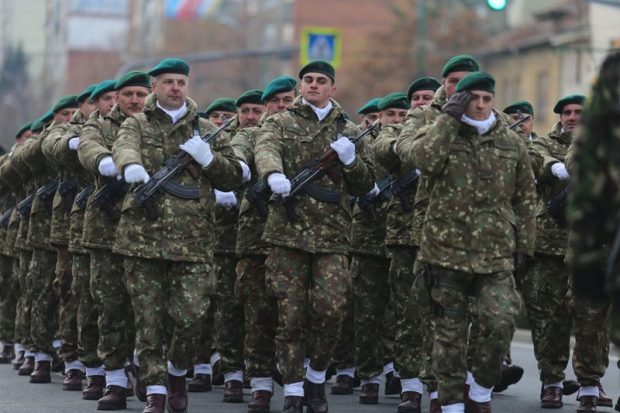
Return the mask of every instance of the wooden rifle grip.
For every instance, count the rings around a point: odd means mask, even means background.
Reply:
[[[194,180],[197,180],[199,177],[199,170],[198,170],[196,162],[192,161],[193,162],[189,162],[186,166],[186,169],[190,175]]]

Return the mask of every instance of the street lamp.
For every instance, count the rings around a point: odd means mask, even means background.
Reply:
[[[489,8],[495,11],[502,11],[507,7],[508,1],[509,0],[486,0],[486,3]]]

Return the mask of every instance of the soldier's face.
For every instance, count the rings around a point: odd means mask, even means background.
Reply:
[[[87,118],[96,110],[96,106],[95,105],[90,99],[85,99],[80,105],[80,111],[85,118]]]
[[[259,104],[244,103],[239,107],[238,112],[238,116],[239,124],[241,128],[245,128],[255,126],[257,125],[260,118],[265,111],[265,105]]]
[[[414,109],[420,106],[424,106],[428,105],[432,102],[435,92],[431,90],[421,90],[413,93],[411,99],[411,108]]]
[[[145,104],[145,100],[149,93],[150,92],[148,88],[140,86],[128,86],[122,88],[118,93],[117,102],[121,111],[128,116],[142,112]]]
[[[222,111],[214,111],[209,114],[209,120],[219,127],[223,125],[230,118],[236,114],[234,112]]]
[[[53,119],[56,124],[61,124],[69,122],[74,113],[77,109],[78,108],[67,108],[61,110],[54,114],[54,115]]]
[[[529,137],[531,135],[533,128],[533,117],[529,117],[528,119],[519,124],[518,128],[520,133],[525,137]],[[523,115],[524,114],[514,113],[509,115],[515,122],[520,120]]]
[[[580,124],[582,112],[582,105],[578,104],[568,104],[564,106],[560,115],[560,121],[565,132],[572,133],[577,127]]]
[[[95,105],[99,111],[102,116],[108,114],[116,103],[117,91],[111,91],[105,93],[101,95],[95,99]]]
[[[470,118],[476,120],[484,120],[488,119],[491,113],[493,107],[494,101],[494,97],[493,93],[488,92],[484,91],[475,90],[471,91],[472,96],[472,100],[468,104],[465,114]]]
[[[403,124],[405,120],[408,111],[404,109],[388,108],[380,113],[381,125],[395,124]]]
[[[366,130],[368,128],[377,121],[380,117],[380,112],[372,112],[374,113],[369,113],[364,115],[362,118],[361,123]]]
[[[165,73],[157,77],[153,83],[153,91],[160,105],[166,109],[171,110],[175,110],[180,108],[186,100],[188,91],[189,80],[187,76],[181,74]]]
[[[448,98],[456,92],[456,86],[461,79],[465,76],[471,72],[465,71],[461,71],[457,72],[453,72],[448,74],[443,80],[443,85]]]
[[[319,73],[305,73],[299,86],[300,94],[310,103],[320,108],[322,108],[326,106],[330,98],[334,96],[336,89],[331,79],[326,75]]]
[[[266,110],[268,115],[270,116],[276,113],[280,113],[285,111],[292,106],[295,96],[295,91],[284,92],[278,93],[272,96],[267,100],[266,105]]]

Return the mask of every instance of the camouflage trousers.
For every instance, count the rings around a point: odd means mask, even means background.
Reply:
[[[348,261],[346,255],[320,253],[314,254],[284,247],[274,246],[265,262],[267,291],[277,301],[278,315],[278,325],[275,338],[276,356],[285,384],[301,382],[304,378],[304,359],[307,353],[310,358],[310,366],[317,371],[327,370],[337,341],[346,300],[346,292],[350,284],[348,269]]]
[[[363,380],[368,380],[382,373],[384,362],[384,348],[383,341],[384,313],[390,299],[390,288],[388,282],[388,275],[390,263],[388,259],[379,257],[357,254],[353,254],[350,270],[353,294],[353,307],[355,355],[355,362],[359,378]]]
[[[190,369],[196,361],[196,341],[195,332],[200,330],[200,323],[204,319],[209,303],[209,278],[213,276],[213,266],[207,263],[178,262],[125,257],[124,262],[125,278],[135,317],[136,335],[136,348],[140,362],[140,381],[146,385],[164,385],[167,372],[166,360],[170,360],[177,369]],[[167,340],[167,327],[171,333],[171,339]],[[167,354],[162,349],[169,343]]]
[[[534,349],[534,354],[537,361],[540,362],[541,358],[542,343],[541,339],[544,325],[546,320],[546,315],[543,311],[542,307],[546,298],[539,294],[538,288],[540,283],[539,278],[540,278],[538,266],[536,262],[537,258],[529,259],[526,269],[519,279],[516,279],[526,310],[531,332]]]
[[[77,349],[78,358],[86,367],[93,368],[103,365],[103,361],[98,357],[97,350],[99,338],[99,331],[97,323],[98,319],[98,312],[90,291],[90,254],[73,254],[72,267],[72,281],[71,290],[76,302]]]
[[[73,276],[72,275],[72,256],[68,252],[66,246],[58,249],[57,253],[56,272],[56,277],[53,283],[55,289],[59,297],[59,334],[61,341],[61,345],[58,356],[66,362],[74,361],[78,359],[77,349],[78,345],[77,316],[77,301],[71,288]]]
[[[31,352],[43,352],[48,354],[52,354],[54,350],[52,344],[57,332],[58,324],[58,296],[53,287],[53,283],[55,276],[56,252],[40,249],[34,249],[32,253],[32,257],[29,268],[28,277],[30,281],[32,298],[32,307],[30,333],[32,341]]]
[[[428,270],[428,266],[417,263],[414,267],[414,280],[411,293],[414,300],[414,314],[417,314],[418,320],[414,324],[418,332],[413,335],[410,352],[419,351],[418,355],[410,357],[411,363],[411,373],[413,377],[419,376],[421,381],[426,385],[429,392],[437,391],[437,380],[432,367],[432,355],[434,340],[435,322],[431,292],[432,286],[430,282],[431,278]]]
[[[33,251],[23,250],[18,250],[18,258],[14,264],[14,272],[17,278],[17,282],[19,286],[19,295],[17,303],[15,330],[15,341],[22,344],[27,348],[32,347],[32,341],[30,335],[32,296],[30,293],[30,280],[28,276],[28,270]]]
[[[354,313],[353,290],[352,286],[346,291],[346,302],[343,308],[343,317],[340,328],[336,345],[334,349],[331,364],[337,369],[342,369],[355,367],[355,336]]]
[[[244,307],[245,325],[244,356],[246,368],[246,376],[252,378],[273,377],[275,370],[275,346],[274,337],[276,333],[277,317],[277,308],[275,300],[267,295],[265,280],[265,265],[266,255],[245,255],[240,257],[236,267],[237,279],[235,286],[235,293]]]
[[[215,326],[218,348],[221,357],[219,371],[223,373],[244,370],[243,352],[244,332],[244,318],[243,305],[235,293],[235,284],[237,277],[236,271],[237,259],[235,255],[225,254],[214,254],[215,276],[215,299],[216,303]]]
[[[609,338],[608,327],[610,302],[596,303],[575,297],[574,302],[575,346],[572,359],[573,368],[576,376],[581,386],[594,386],[598,384],[603,376],[609,363]]]
[[[197,348],[196,360],[196,364],[210,364],[210,359],[212,354],[212,350],[216,345],[214,340],[215,336],[215,327],[214,323],[216,308],[215,301],[211,298],[207,309],[199,324],[199,333],[195,335],[197,340],[196,344]]]
[[[569,294],[569,273],[562,256],[537,255],[536,259],[526,275],[533,278],[527,281],[534,284],[527,293],[537,305],[528,308],[528,318],[533,319],[535,329],[541,328],[538,334],[532,333],[535,351],[538,355],[538,365],[540,372],[540,379],[545,385],[565,380],[565,371],[568,363],[570,350],[570,336],[572,324],[572,301]]]
[[[446,405],[463,402],[463,386],[465,382],[467,370],[467,342],[462,338],[467,337],[469,322],[467,315],[470,295],[477,300],[478,324],[481,331],[477,349],[472,364],[472,371],[477,383],[484,387],[491,388],[499,382],[501,375],[501,361],[509,346],[515,327],[514,318],[519,311],[520,301],[511,272],[500,272],[488,274],[476,274],[457,271],[435,266],[429,266],[432,286],[431,293],[435,311],[435,327],[432,357],[434,370],[438,381],[439,400],[442,405]]]
[[[13,260],[11,257],[0,255],[0,340],[9,342],[13,342],[15,327],[16,308],[18,293],[19,292],[13,274]]]
[[[98,320],[99,340],[97,348],[98,357],[102,360],[107,370],[114,370],[123,368],[126,360],[132,357],[135,341],[134,317],[129,296],[125,287],[123,263],[123,257],[103,249],[92,249],[90,253],[90,291],[98,311]]]

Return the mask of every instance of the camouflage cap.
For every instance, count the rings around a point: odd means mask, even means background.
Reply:
[[[409,87],[407,95],[408,100],[411,100],[413,93],[423,90],[429,90],[436,91],[441,85],[441,83],[435,79],[431,77],[422,77],[415,80]]]
[[[237,109],[235,105],[235,101],[230,98],[222,97],[224,98],[219,98],[213,101],[205,110],[204,114],[207,116],[212,112],[217,111],[221,111],[235,113]]]
[[[363,115],[371,113],[375,113],[380,111],[378,107],[378,105],[381,100],[380,98],[374,98],[372,99],[371,99],[362,106],[357,111],[358,114]]]
[[[239,96],[235,103],[236,106],[239,107],[243,104],[247,103],[251,104],[255,104],[262,105],[263,103],[262,99],[263,91],[259,89],[253,89],[244,92]]]
[[[149,76],[146,72],[138,71],[131,71],[126,73],[117,80],[115,84],[115,90],[119,90],[124,87],[135,86],[145,87],[150,89],[151,85]]]
[[[115,90],[116,80],[112,79],[108,79],[103,81],[99,83],[93,91],[90,96],[90,100],[94,100],[105,93]]]
[[[553,109],[554,113],[558,114],[562,113],[564,106],[571,104],[576,104],[583,105],[585,101],[585,96],[580,94],[572,94],[567,96],[566,96],[559,100],[556,104]]]
[[[521,100],[512,103],[505,108],[504,108],[503,112],[507,114],[513,114],[519,112],[534,115],[533,105],[527,101]]]
[[[270,98],[276,94],[285,92],[294,91],[297,84],[297,81],[293,78],[289,76],[281,76],[273,79],[268,83],[264,90],[261,98],[262,102],[266,102]]]
[[[385,110],[389,108],[404,109],[410,109],[410,101],[405,93],[401,92],[393,92],[383,97],[378,104],[378,109],[381,111]]]
[[[52,109],[52,113],[54,114],[64,109],[69,108],[78,108],[79,104],[77,100],[78,95],[67,95],[60,98],[55,104]]]
[[[90,96],[98,84],[96,83],[90,85],[84,89],[82,93],[78,95],[77,99],[78,103],[80,103],[84,102],[87,98],[90,100]]]
[[[477,61],[471,56],[467,55],[457,55],[448,60],[444,66],[442,70],[442,77],[446,77],[450,73],[460,71],[464,71],[475,72],[479,70],[479,65]]]
[[[157,76],[166,73],[182,74],[183,75],[188,76],[190,71],[190,67],[188,63],[184,60],[177,58],[167,58],[162,60],[154,67],[148,72],[148,75],[153,76]]]
[[[30,129],[33,123],[34,122],[28,122],[22,125],[21,125],[16,134],[15,138],[18,139],[22,134]]]
[[[316,60],[311,62],[307,64],[299,71],[299,77],[301,80],[306,73],[319,73],[323,74],[327,76],[335,83],[335,70],[333,66],[328,62],[320,60]]]
[[[495,84],[495,80],[492,75],[485,72],[472,72],[463,77],[458,83],[456,87],[456,92],[459,92],[469,90],[479,90],[494,93]]]

